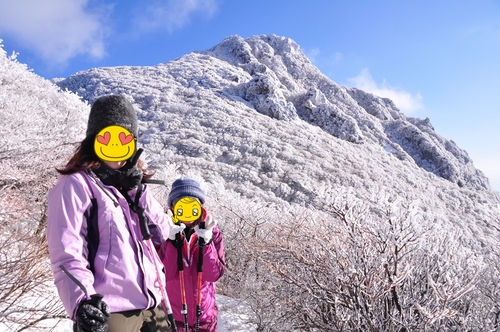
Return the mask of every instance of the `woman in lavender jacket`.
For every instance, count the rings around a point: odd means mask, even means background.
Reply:
[[[64,169],[58,170],[61,175],[56,185],[49,193],[47,235],[50,260],[58,293],[69,316],[75,322],[74,331],[110,332],[143,331],[170,331],[169,323],[160,304],[162,299],[158,281],[163,279],[162,264],[155,251],[168,237],[169,227],[163,207],[153,198],[149,189],[142,181],[148,177],[135,149],[135,142],[137,135],[137,117],[133,107],[123,96],[109,95],[97,99],[91,107],[86,136]],[[146,220],[155,248],[151,248],[143,238],[140,220]],[[106,157],[123,151],[127,152],[126,159],[116,161]],[[143,211],[146,218],[141,219],[131,206]],[[96,293],[103,295],[102,301],[90,297]]]

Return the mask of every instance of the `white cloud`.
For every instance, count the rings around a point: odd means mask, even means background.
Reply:
[[[191,17],[199,12],[210,19],[217,10],[219,0],[169,0],[167,1],[156,1],[138,12],[135,22],[135,25],[142,31],[150,31],[158,29],[166,29],[170,32],[181,28],[190,22]]]
[[[332,57],[331,55],[331,60],[334,64],[338,64],[339,63],[344,59],[344,55],[343,54],[339,52],[335,52],[333,55]]]
[[[20,45],[32,49],[49,64],[62,65],[69,59],[77,55],[85,54],[95,58],[102,58],[105,53],[104,41],[105,30],[98,15],[84,11],[88,0],[47,0],[43,1],[37,0],[1,0],[0,5],[0,33],[5,36],[11,36],[17,40]]]
[[[368,69],[364,68],[358,76],[349,79],[350,82],[357,88],[381,97],[388,98],[392,100],[400,110],[406,113],[410,113],[423,107],[421,103],[422,97],[420,94],[412,95],[405,91],[391,87],[384,81],[380,86],[374,81]]]
[[[306,52],[306,56],[309,58],[312,63],[316,63],[317,61],[317,57],[320,53],[320,52],[319,48],[316,47],[310,50],[311,51]]]
[[[344,58],[343,54],[339,52],[335,52],[334,54],[327,57],[325,61],[325,58],[321,52],[319,48],[315,47],[316,48],[313,48],[309,51],[305,52],[306,56],[310,59],[311,62],[315,64],[320,64],[318,63],[322,62],[326,62],[328,65],[333,64],[335,65],[340,63]]]

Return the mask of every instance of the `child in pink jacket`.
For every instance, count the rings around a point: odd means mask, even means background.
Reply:
[[[200,332],[212,332],[217,331],[217,322],[218,310],[216,302],[216,283],[223,275],[225,268],[225,262],[223,238],[214,218],[207,213],[203,206],[206,197],[198,182],[190,178],[185,177],[175,180],[168,198],[169,213],[172,219],[169,235],[169,239],[162,244],[159,253],[165,267],[167,293],[169,298],[179,332],[194,331],[198,321]],[[199,271],[201,267],[201,285],[198,284]],[[186,319],[189,328],[184,327]],[[200,262],[200,250],[202,250],[202,258]],[[201,286],[201,290],[197,289]]]

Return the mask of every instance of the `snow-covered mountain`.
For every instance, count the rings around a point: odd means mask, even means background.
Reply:
[[[60,87],[74,92],[90,103],[102,94],[117,93],[124,94],[133,101],[139,110],[140,128],[139,142],[146,148],[150,165],[161,168],[168,164],[177,166],[181,172],[198,171],[206,181],[219,183],[245,197],[278,202],[283,201],[321,208],[322,188],[353,188],[360,196],[384,188],[396,195],[410,195],[420,200],[434,214],[463,224],[464,219],[476,221],[470,227],[474,228],[479,224],[486,225],[498,216],[498,197],[490,190],[488,179],[474,165],[467,152],[437,133],[429,120],[408,117],[397,109],[393,102],[356,89],[340,86],[321,73],[309,60],[293,40],[275,35],[247,37],[231,36],[209,50],[190,53],[175,60],[150,67],[121,67],[99,68],[83,71],[57,82]]]
[[[209,50],[189,53],[175,60],[155,66],[96,68],[50,82],[37,76],[0,49],[0,136],[0,257],[0,295],[0,310],[11,313],[0,317],[0,328],[33,324],[32,329],[40,330],[39,319],[59,319],[65,315],[53,288],[43,239],[46,216],[46,196],[57,176],[53,166],[63,166],[84,134],[91,102],[103,94],[124,94],[138,109],[140,141],[149,165],[168,183],[166,188],[154,189],[161,203],[170,181],[182,173],[201,178],[210,189],[208,203],[224,233],[228,266],[218,292],[231,297],[221,302],[221,316],[228,331],[241,331],[241,325],[266,331],[317,330],[365,330],[368,323],[373,331],[432,330],[494,330],[500,327],[497,306],[500,296],[499,278],[500,194],[491,190],[486,177],[474,167],[468,153],[436,132],[429,119],[410,118],[398,110],[392,101],[355,89],[340,86],[321,73],[306,57],[295,42],[285,37],[271,35],[246,38],[231,36]],[[229,304],[233,299],[244,300],[245,312]],[[229,324],[235,313],[243,320]],[[36,289],[36,296],[24,290]]]

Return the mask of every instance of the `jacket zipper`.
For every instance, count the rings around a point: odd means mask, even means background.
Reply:
[[[94,172],[90,171],[89,172],[92,178],[99,188],[101,188],[106,195],[111,199],[115,207],[118,207],[119,205],[118,201],[116,199],[113,194],[110,193],[102,184],[102,183],[95,174]]]

